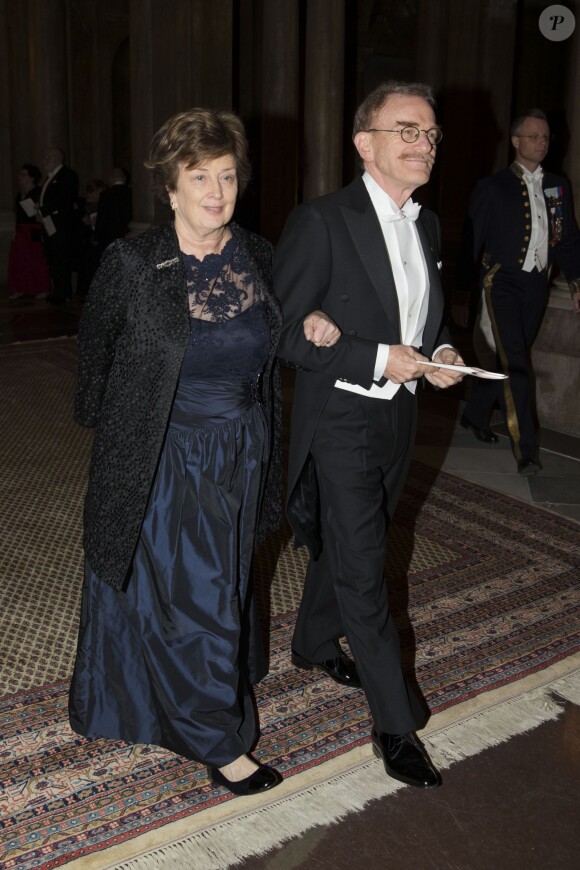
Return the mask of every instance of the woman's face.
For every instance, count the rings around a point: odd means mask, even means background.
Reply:
[[[203,237],[218,232],[230,222],[234,211],[238,189],[236,166],[233,154],[203,161],[194,168],[180,167],[176,189],[168,192],[175,214],[176,230]]]
[[[101,191],[99,188],[86,189],[86,201],[89,203],[98,203],[100,197]]]
[[[18,181],[20,189],[26,191],[31,190],[34,186],[34,181],[25,168],[21,168],[19,172],[18,177]]]

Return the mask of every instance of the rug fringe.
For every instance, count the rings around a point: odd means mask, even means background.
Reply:
[[[563,677],[552,684],[550,688],[561,697],[572,703],[580,706],[580,671],[573,672]]]
[[[516,735],[533,729],[543,723],[556,718],[561,714],[563,708],[562,703],[552,696],[552,692],[557,692],[562,698],[565,688],[558,682],[550,686],[536,689],[523,696],[503,702],[495,707],[476,713],[462,721],[432,734],[425,739],[434,760],[438,766],[444,768],[506,741]],[[577,676],[578,688],[580,692],[580,676]]]
[[[250,855],[260,855],[315,826],[335,823],[350,812],[360,810],[370,801],[393,793],[404,786],[386,777],[381,765],[375,760],[366,760],[342,774],[281,799],[274,804],[221,822],[188,837],[120,863],[105,865],[112,870],[170,870],[180,867],[194,867],[198,870],[224,870],[235,865]],[[478,712],[462,721],[433,732],[424,741],[438,766],[445,769],[460,761],[556,718],[563,712],[563,700],[580,705],[580,669],[550,684]]]

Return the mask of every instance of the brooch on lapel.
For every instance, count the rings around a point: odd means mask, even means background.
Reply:
[[[167,260],[160,263],[156,264],[156,269],[161,270],[161,269],[169,267],[178,263],[179,263],[179,257],[174,257],[173,259]]]
[[[548,211],[549,221],[549,243],[551,247],[561,241],[563,229],[563,195],[564,191],[562,186],[558,186],[551,188],[545,188],[544,194]]]

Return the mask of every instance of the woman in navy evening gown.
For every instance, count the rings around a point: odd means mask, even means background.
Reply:
[[[209,766],[211,779],[236,794],[250,794],[278,785],[281,774],[250,757],[259,732],[249,687],[266,673],[251,588],[250,569],[253,547],[279,522],[279,384],[275,352],[281,321],[278,303],[271,293],[271,245],[231,222],[237,197],[250,177],[243,123],[232,112],[194,109],[171,118],[153,137],[148,165],[169,197],[175,220],[131,240],[116,241],[108,248],[87,296],[79,332],[79,369],[75,413],[78,423],[97,426],[85,508],[84,543],[86,559],[77,657],[70,691],[69,710],[71,727],[81,735],[156,744]],[[307,324],[310,340],[331,343],[339,336],[334,325],[313,312]]]

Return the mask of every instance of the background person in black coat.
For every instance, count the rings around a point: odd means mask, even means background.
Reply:
[[[88,181],[85,187],[85,197],[79,200],[77,212],[76,249],[76,268],[77,274],[76,295],[81,298],[85,297],[90,285],[99,265],[102,251],[98,247],[95,230],[98,209],[101,197],[107,188],[103,180],[95,178]]]
[[[98,247],[101,254],[112,241],[119,238],[124,238],[128,231],[132,215],[132,199],[131,190],[127,183],[127,176],[123,169],[116,167],[109,171],[106,180],[109,187],[100,195],[95,224],[95,235]]]
[[[65,155],[62,149],[57,147],[49,147],[44,155],[43,164],[47,177],[41,192],[38,217],[43,226],[45,251],[52,282],[52,292],[48,299],[54,304],[63,304],[72,297],[72,269],[76,223],[76,213],[79,185],[77,173],[65,164]]]
[[[464,278],[475,294],[481,317],[489,320],[499,369],[510,377],[504,381],[476,381],[460,422],[480,440],[494,444],[498,439],[489,427],[492,410],[497,403],[505,416],[519,474],[529,477],[541,469],[533,410],[530,350],[544,314],[551,267],[555,262],[569,281],[573,310],[580,313],[580,234],[575,222],[570,186],[565,178],[542,170],[541,163],[549,150],[550,132],[546,116],[540,109],[531,109],[515,119],[511,127],[511,140],[516,157],[510,167],[477,183],[470,203],[460,260],[463,264]],[[478,276],[470,280],[474,267]]]
[[[354,140],[365,174],[343,189],[301,206],[291,214],[275,253],[274,285],[285,315],[279,355],[298,366],[291,429],[287,511],[299,543],[308,543],[311,555],[293,641],[293,663],[300,668],[320,668],[340,683],[364,688],[374,722],[373,743],[389,775],[418,787],[438,786],[440,777],[412,732],[424,724],[425,714],[402,675],[397,631],[390,614],[384,570],[388,519],[392,517],[409,468],[416,422],[415,388],[422,377],[443,388],[461,381],[460,373],[423,365],[431,359],[450,364],[462,362],[443,327],[443,296],[439,276],[439,225],[435,214],[422,210],[409,198],[415,189],[429,180],[441,132],[435,119],[432,91],[425,85],[387,82],[367,97],[355,116]],[[332,348],[306,341],[302,325],[306,313],[320,308],[341,329],[341,337]],[[337,647],[336,638],[346,634],[357,666]]]

